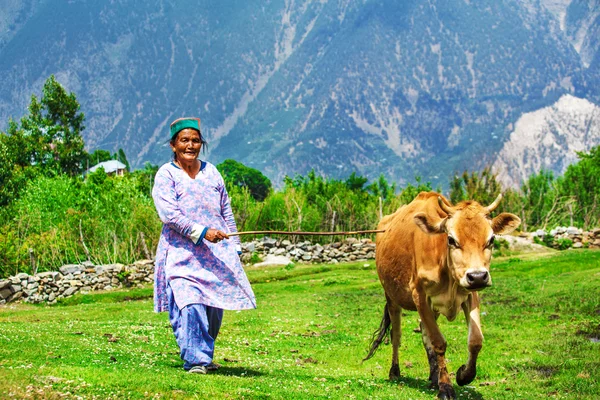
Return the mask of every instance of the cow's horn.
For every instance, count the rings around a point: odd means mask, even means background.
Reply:
[[[485,214],[488,214],[495,210],[499,204],[503,197],[502,193],[500,193],[494,201],[494,202],[487,207],[486,208],[487,213]]]
[[[454,212],[442,199],[439,195],[438,197],[438,203],[441,209],[449,216],[453,214]]]

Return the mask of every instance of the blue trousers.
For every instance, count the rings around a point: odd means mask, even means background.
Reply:
[[[223,310],[218,308],[208,306],[201,304],[191,304],[180,310],[175,301],[173,294],[169,285],[167,285],[167,293],[169,300],[169,318],[175,337],[177,343],[180,349],[180,355],[184,363],[184,369],[188,370],[197,365],[205,366],[210,364],[213,358],[215,342],[221,326],[223,315]]]

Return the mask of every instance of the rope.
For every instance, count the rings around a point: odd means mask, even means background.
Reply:
[[[357,231],[335,232],[305,232],[295,231],[291,232],[287,231],[253,231],[239,232],[229,233],[228,236],[254,235],[261,234],[289,235],[296,236],[307,235],[311,235],[315,236],[320,235],[324,236],[329,235],[329,236],[342,235],[354,235],[376,233],[382,233],[386,230],[364,230],[362,231]]]

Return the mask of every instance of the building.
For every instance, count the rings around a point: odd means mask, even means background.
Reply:
[[[105,172],[109,175],[123,176],[126,170],[126,165],[116,160],[111,160],[102,162],[90,168],[86,172],[86,174],[94,172],[99,168],[103,168]]]

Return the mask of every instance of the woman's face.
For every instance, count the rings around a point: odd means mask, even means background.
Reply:
[[[178,161],[186,163],[192,162],[197,159],[202,145],[199,132],[194,129],[187,128],[180,131],[177,136],[174,143],[170,144],[176,155]]]

